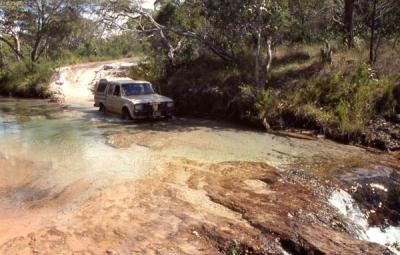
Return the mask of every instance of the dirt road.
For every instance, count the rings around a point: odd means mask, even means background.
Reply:
[[[120,59],[122,60],[105,61],[99,62],[87,63],[64,67],[57,69],[50,83],[50,89],[53,93],[56,101],[64,103],[68,105],[77,105],[86,106],[91,104],[93,100],[93,96],[92,91],[93,87],[98,80],[119,76],[126,76],[128,70],[138,62],[134,59]]]

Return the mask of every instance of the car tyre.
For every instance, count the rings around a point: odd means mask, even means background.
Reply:
[[[104,114],[106,114],[107,111],[105,106],[102,104],[100,104],[99,109],[100,112]]]
[[[122,111],[121,118],[124,120],[130,120],[132,119],[129,112],[127,108],[123,108]]]

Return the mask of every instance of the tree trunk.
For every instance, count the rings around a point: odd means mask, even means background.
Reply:
[[[262,84],[261,85],[260,72],[260,68],[261,48],[261,42],[262,38],[261,34],[262,32],[261,15],[261,5],[260,1],[258,1],[257,12],[257,41],[255,61],[255,76],[256,84],[258,88],[261,88]]]
[[[22,60],[21,59],[22,54],[21,51],[21,43],[18,35],[17,34],[14,38],[16,43],[16,51],[18,52],[17,57],[16,55],[18,61]]]
[[[37,35],[35,42],[32,47],[31,54],[31,61],[34,62],[37,60],[37,54],[39,45],[41,41],[41,36],[39,35]]]
[[[382,32],[382,26],[378,31],[378,32],[375,44],[374,51],[374,55],[373,53],[374,57],[373,62],[375,63],[377,61],[379,50],[380,44],[381,46]]]
[[[3,51],[3,45],[1,41],[0,43],[0,70],[4,69],[6,65],[5,58]]]
[[[373,9],[371,19],[371,30],[370,47],[370,63],[374,63],[375,56],[374,55],[375,34],[376,26],[376,14],[377,0],[373,0]]]
[[[345,0],[344,17],[344,27],[346,35],[345,38],[346,43],[349,48],[355,47],[354,46],[354,10],[355,0]]]
[[[268,74],[271,68],[272,64],[273,57],[272,52],[272,42],[271,38],[267,37],[265,41],[266,54],[266,58],[259,62],[262,62],[262,70],[260,70],[260,82],[259,89],[264,89],[266,82],[267,82]]]
[[[273,56],[272,53],[272,41],[269,37],[267,40],[267,58],[266,73],[268,73],[269,72],[272,65]]]
[[[19,61],[23,58],[23,56],[21,50],[20,42],[18,37],[13,35],[9,35],[13,38],[13,41],[11,41],[8,39],[7,39],[1,35],[0,36],[0,41],[4,42],[12,51],[14,54],[18,62]]]
[[[260,64],[261,46],[261,33],[257,33],[257,45],[255,63],[255,78],[258,88],[260,85]]]

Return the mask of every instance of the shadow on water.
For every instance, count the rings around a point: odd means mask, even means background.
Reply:
[[[112,129],[117,132],[122,132],[133,133],[149,131],[166,132],[189,132],[199,130],[203,130],[211,132],[216,131],[244,132],[249,131],[259,133],[265,133],[257,129],[253,129],[241,125],[204,119],[194,119],[177,117],[169,120],[162,119],[154,120],[134,120],[128,121],[120,119],[120,117],[115,115],[109,114],[104,115],[96,110],[88,109],[79,109],[83,113],[82,118],[92,122],[97,122],[96,127],[102,129]]]
[[[28,184],[23,185],[18,187],[5,190],[2,191],[0,190],[1,197],[5,197],[7,200],[11,201],[17,205],[18,206],[22,204],[32,203],[38,201],[39,201],[48,197],[51,191],[51,189],[50,188],[46,189],[41,189],[33,186],[29,184]]]
[[[219,122],[203,119],[176,118],[169,120],[152,120],[126,121],[122,120],[117,116],[109,114],[105,115],[92,108],[76,106],[61,107],[59,105],[42,100],[16,100],[0,98],[0,126],[4,129],[10,128],[13,124],[18,126],[24,125],[24,128],[37,128],[37,125],[43,125],[44,130],[49,122],[43,123],[39,121],[32,121],[35,119],[42,118],[49,121],[54,120],[59,120],[65,123],[72,128],[78,129],[83,132],[83,136],[89,136],[93,134],[92,129],[97,128],[106,136],[121,132],[128,133],[134,133],[150,131],[163,132],[174,132],[174,133],[195,131],[200,129],[206,132],[220,131],[241,132],[249,131],[262,133],[262,131],[226,122]],[[58,127],[55,124],[54,128],[61,128],[61,131],[65,131],[65,127]],[[33,123],[35,125],[25,125]]]

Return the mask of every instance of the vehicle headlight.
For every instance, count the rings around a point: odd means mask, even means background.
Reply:
[[[168,102],[167,105],[168,108],[170,108],[174,107],[174,102]]]
[[[142,111],[144,109],[144,105],[142,104],[137,104],[134,106],[136,112],[137,111]]]

